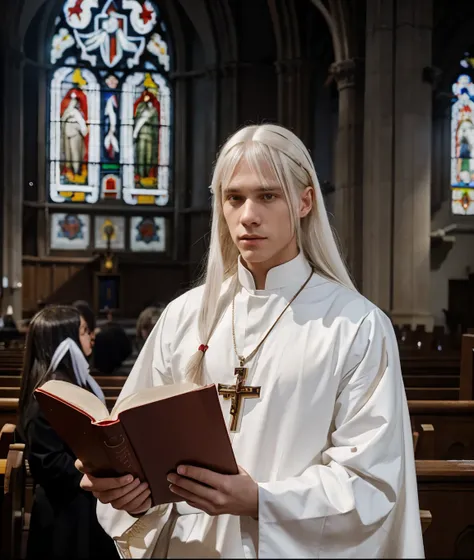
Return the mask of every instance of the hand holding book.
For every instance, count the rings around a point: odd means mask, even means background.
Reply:
[[[75,385],[59,381],[49,381],[36,391],[36,398],[50,424],[88,469],[93,477],[111,479],[130,474],[142,483],[147,482],[150,488],[152,505],[181,501],[185,499],[170,491],[167,476],[175,471],[179,465],[193,465],[223,474],[238,475],[238,469],[219,402],[216,387],[212,385],[201,387],[187,383],[148,388],[118,401],[111,414],[95,395]],[[122,485],[111,488],[109,483],[107,491],[124,492]],[[143,487],[137,485],[136,492],[143,491]]]
[[[176,474],[167,475],[171,491],[184,500],[191,506],[213,516],[225,514],[250,516],[258,520],[258,484],[240,467],[238,475],[224,475],[205,469],[184,465],[178,467]],[[85,490],[92,492],[99,501],[105,504],[109,504],[115,509],[125,511],[131,515],[138,516],[148,511],[151,506],[150,491],[147,484],[128,476],[104,479],[96,478],[87,473],[82,464],[78,460],[76,468],[85,473],[80,486]]]
[[[171,484],[170,488],[172,492],[185,499],[188,504],[212,516],[216,515],[227,514],[239,516],[249,516],[258,519],[258,485],[241,466],[237,475],[223,475],[209,470],[191,466],[179,466],[176,474],[172,473],[168,476],[168,480]]]
[[[80,484],[82,489],[93,493],[96,498],[101,502],[105,504],[109,504],[116,509],[125,511],[131,515],[139,515],[144,513],[152,507],[151,491],[147,482],[143,482],[131,475],[126,475],[121,477],[109,478],[95,478],[78,458],[75,465],[78,470],[84,474]]]

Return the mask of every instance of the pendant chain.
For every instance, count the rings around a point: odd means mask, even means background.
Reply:
[[[236,342],[235,331],[235,294],[232,300],[232,331],[234,350],[237,357],[240,363],[240,367],[242,367],[256,354],[280,319],[296,298],[297,298],[307,285],[313,275],[313,271],[311,271],[310,275],[304,283],[288,303],[270,328],[255,349],[246,357],[239,355],[237,348]]]

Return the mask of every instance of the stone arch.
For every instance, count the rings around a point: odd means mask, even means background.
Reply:
[[[331,35],[333,46],[335,59],[335,63],[339,63],[354,56],[353,49],[354,42],[353,38],[353,34],[349,35],[352,28],[348,11],[349,10],[348,3],[340,0],[329,0],[326,2],[323,0],[311,0],[312,4],[321,12],[328,26]]]
[[[59,5],[57,0],[26,0],[24,3],[23,8],[21,12],[19,24],[19,36],[22,44],[27,33],[31,23],[37,13],[45,4],[49,4],[47,7],[48,11],[51,12]]]
[[[335,184],[334,203],[335,227],[345,259],[357,286],[361,281],[362,275],[362,244],[355,233],[362,228],[362,179],[363,173],[362,158],[356,155],[356,147],[360,141],[363,128],[363,86],[357,49],[358,42],[355,9],[352,2],[341,0],[310,0],[316,9],[320,11],[329,28],[334,52],[334,60],[329,69],[330,76],[337,84],[339,92],[339,110],[334,169]]]
[[[194,0],[177,0],[192,23],[201,42],[202,43],[205,55],[206,65],[211,66],[215,64],[217,54],[215,36],[209,11],[205,3],[197,2]]]

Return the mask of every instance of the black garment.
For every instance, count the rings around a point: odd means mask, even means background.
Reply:
[[[84,491],[80,488],[81,473],[74,466],[75,456],[50,426],[41,412],[34,398],[28,416],[29,420],[26,430],[26,450],[31,472],[36,485],[34,502],[31,517],[27,551],[27,558],[44,559],[60,558],[75,559],[97,558],[110,559],[119,558],[114,542],[104,531],[97,520],[96,511],[96,499],[91,493]]]

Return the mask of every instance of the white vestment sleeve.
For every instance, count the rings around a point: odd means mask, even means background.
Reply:
[[[97,502],[97,516],[102,527],[115,541],[122,557],[145,558],[151,557],[157,538],[169,515],[170,506],[155,507],[138,519],[123,511],[116,510],[111,506]],[[119,400],[144,388],[170,383],[172,379],[169,367],[170,349],[171,342],[168,338],[174,330],[174,322],[169,320],[170,307],[168,306],[163,313],[148,338],[129,375],[119,396]],[[152,438],[153,431],[149,431]]]
[[[330,558],[341,557],[423,557],[423,553],[411,432],[396,340],[389,319],[376,308],[363,320],[345,360],[346,364],[336,401],[329,447],[323,452],[319,463],[310,466],[298,476],[284,480],[277,480],[259,484],[259,558],[296,557]],[[404,542],[410,532],[411,543]],[[317,428],[308,425],[308,430]]]

